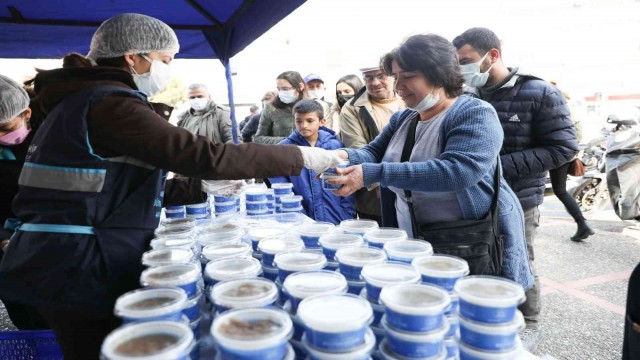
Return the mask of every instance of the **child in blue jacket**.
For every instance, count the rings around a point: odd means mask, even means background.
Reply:
[[[307,215],[314,220],[339,224],[342,220],[355,218],[355,196],[342,197],[335,195],[331,191],[322,189],[322,180],[316,179],[317,173],[305,167],[299,176],[277,177],[268,179],[273,183],[292,182],[294,193],[303,197],[303,207]],[[301,146],[317,147],[329,150],[341,149],[345,146],[335,137],[334,131],[323,126],[325,123],[324,112],[321,104],[313,100],[300,100],[293,108],[295,123],[295,129],[288,138],[280,142],[280,144],[291,144]]]

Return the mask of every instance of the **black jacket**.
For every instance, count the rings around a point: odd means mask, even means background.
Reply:
[[[556,168],[572,159],[579,151],[574,124],[571,119],[569,109],[561,92],[548,82],[514,68],[506,79],[492,88],[471,89],[467,91],[491,104],[496,110],[504,131],[504,141],[501,153],[501,159],[504,177],[519,198],[522,208],[526,210],[542,204],[544,198],[545,178],[548,170]]]

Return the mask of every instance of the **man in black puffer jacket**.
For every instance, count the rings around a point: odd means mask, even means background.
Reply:
[[[500,41],[496,34],[485,28],[472,28],[455,38],[452,42],[457,49],[462,72],[470,92],[493,105],[499,117],[504,131],[504,141],[501,153],[501,159],[504,177],[517,195],[525,213],[525,227],[529,260],[533,269],[534,252],[533,246],[536,229],[539,224],[539,213],[538,206],[543,203],[545,182],[547,171],[558,167],[571,160],[579,151],[574,124],[571,119],[569,109],[561,92],[549,83],[515,68],[509,68],[502,62]],[[521,335],[525,347],[531,351],[535,350],[541,337],[538,321],[540,310],[540,284],[536,273],[536,285],[526,293],[527,301],[519,307],[525,317],[527,327]]]

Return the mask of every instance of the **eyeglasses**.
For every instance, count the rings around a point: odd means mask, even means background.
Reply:
[[[289,91],[294,89],[291,87],[283,87],[281,88],[277,88],[278,91]]]
[[[373,81],[374,78],[379,80],[381,81],[388,77],[388,75],[383,73],[379,73],[381,74],[373,75],[364,75],[363,78],[365,82],[369,82]]]

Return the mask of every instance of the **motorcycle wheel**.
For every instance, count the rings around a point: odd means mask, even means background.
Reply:
[[[594,179],[589,180],[577,187],[574,192],[573,196],[583,212],[587,212],[593,210],[596,200],[598,193],[598,186],[601,181],[600,179]]]

